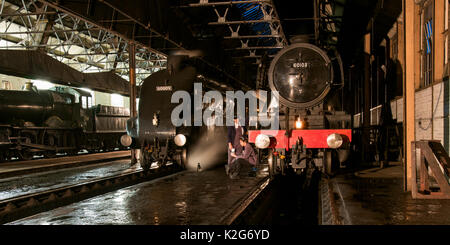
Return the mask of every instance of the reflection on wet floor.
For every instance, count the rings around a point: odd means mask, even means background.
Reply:
[[[343,194],[345,203],[352,220],[352,224],[377,224],[381,225],[385,224],[398,225],[415,225],[450,224],[450,200],[434,200],[412,199],[410,192],[403,192],[403,180],[401,174],[401,166],[393,166],[385,169],[375,171],[376,173],[370,176],[353,176],[349,175],[336,180]],[[392,175],[396,172],[400,172],[397,176]]]
[[[130,167],[130,160],[118,160],[111,162],[74,168],[27,175],[0,180],[0,200],[14,197],[26,194],[34,193],[46,190],[70,185],[97,178],[110,176],[135,170],[139,168],[138,164]]]
[[[141,224],[187,225],[192,224],[219,224],[223,216],[230,211],[243,198],[248,195],[255,186],[262,181],[262,177],[244,177],[234,180],[229,179],[222,166],[218,168],[197,173],[186,171],[169,176],[164,178],[143,183],[99,196],[77,203],[39,214],[14,222],[9,224]]]

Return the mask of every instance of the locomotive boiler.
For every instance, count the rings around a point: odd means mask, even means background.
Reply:
[[[340,96],[336,92],[343,86],[344,78],[341,59],[337,52],[327,51],[308,43],[296,43],[280,51],[272,61],[268,73],[268,78],[270,89],[279,92],[280,130],[249,130],[249,141],[263,151],[269,165],[269,169],[272,174],[283,173],[287,167],[291,167],[297,172],[303,172],[306,168],[313,167],[331,175],[349,156],[349,145],[351,141],[350,116],[343,111],[337,111],[336,100],[332,100],[331,96]]]
[[[157,164],[159,167],[174,163],[184,168],[190,168],[206,164],[214,164],[214,158],[226,153],[226,145],[218,138],[225,137],[225,128],[204,125],[200,126],[193,125],[194,113],[196,109],[204,110],[205,106],[202,99],[201,108],[195,108],[194,103],[190,103],[189,116],[192,120],[184,121],[182,125],[174,125],[172,119],[172,113],[181,101],[171,101],[172,95],[178,91],[189,93],[189,99],[195,97],[194,84],[198,83],[205,87],[216,90],[220,89],[220,84],[213,80],[208,79],[197,70],[194,59],[184,55],[172,55],[168,57],[167,68],[154,73],[144,80],[140,90],[138,116],[127,121],[127,134],[121,138],[122,145],[140,149],[139,161],[142,168],[147,171],[153,164]],[[189,166],[188,161],[195,165]]]
[[[40,91],[34,90],[16,91],[0,90],[0,111],[2,115],[0,119],[0,123],[8,123],[13,122],[20,123],[20,121],[27,122],[36,125],[41,125],[45,124],[45,120],[53,116],[57,116],[63,120],[70,120],[72,116],[72,109],[71,103],[74,99],[73,95],[67,94],[60,94],[53,91]]]

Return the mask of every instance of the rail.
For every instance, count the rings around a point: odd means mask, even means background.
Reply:
[[[54,189],[41,192],[24,195],[7,199],[0,201],[0,224],[3,224],[42,212],[43,212],[99,195],[115,190],[172,174],[182,170],[176,165],[171,165],[163,168],[151,169],[148,171],[139,170],[134,172],[121,174],[116,176],[106,177]]]
[[[75,156],[61,156],[50,158],[46,158],[36,159],[25,161],[18,161],[0,162],[0,178],[5,178],[14,177],[20,175],[42,172],[61,169],[70,168],[89,165],[109,161],[113,161],[125,159],[129,159],[130,155],[129,151],[111,151],[113,152],[95,153],[82,154]]]
[[[263,197],[267,193],[271,183],[271,178],[267,177],[262,179],[260,183],[245,197],[238,202],[232,210],[228,214],[224,216],[220,223],[226,225],[231,225],[238,224],[242,223],[243,219],[254,211],[253,209],[257,207],[259,202],[262,201]]]

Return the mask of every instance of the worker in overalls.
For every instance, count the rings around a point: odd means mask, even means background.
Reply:
[[[252,145],[248,143],[248,139],[245,135],[240,138],[240,144],[245,150],[240,154],[231,153],[232,157],[236,158],[231,164],[229,169],[228,174],[231,179],[234,179],[238,177],[242,171],[249,173],[249,176],[255,177],[257,171],[256,167],[258,163],[258,157]]]

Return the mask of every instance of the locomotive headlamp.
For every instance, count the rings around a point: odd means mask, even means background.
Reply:
[[[133,142],[132,137],[126,134],[124,135],[122,135],[120,139],[121,144],[126,147],[127,147],[131,146],[132,142]]]
[[[185,145],[187,141],[186,136],[182,134],[179,134],[175,136],[174,141],[177,146],[181,147]]]
[[[327,137],[327,143],[330,148],[336,149],[342,146],[343,142],[343,139],[341,135],[336,133],[333,133]]]
[[[159,126],[159,112],[155,112],[157,113],[154,113],[152,121],[152,124],[155,126]]]
[[[299,129],[303,128],[303,123],[300,118],[299,116],[296,121],[295,126],[298,130]]]
[[[295,77],[291,75],[289,77],[289,84],[290,86],[294,86]]]
[[[255,142],[255,146],[259,148],[260,149],[264,149],[268,147],[269,147],[271,141],[269,136],[262,134],[260,134],[256,137]]]

